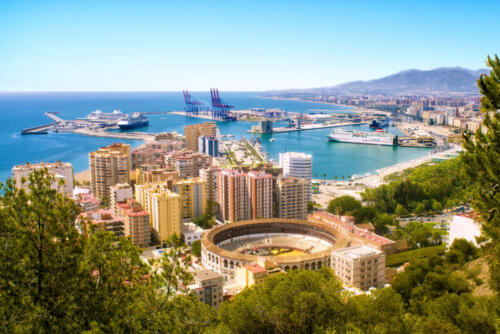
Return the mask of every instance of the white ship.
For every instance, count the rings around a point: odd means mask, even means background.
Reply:
[[[375,132],[362,132],[350,130],[334,129],[328,137],[330,141],[331,141],[360,144],[365,144],[380,145],[393,146],[398,145],[398,137],[389,134],[380,129]]]
[[[125,118],[121,119],[118,123],[119,129],[124,130],[138,128],[148,126],[149,122],[148,118],[143,114],[138,112],[134,112],[130,118],[127,114]]]
[[[87,116],[88,121],[89,120],[98,121],[118,121],[123,118],[127,116],[127,115],[118,110],[115,110],[111,113],[104,113],[100,110],[96,110],[92,112]]]

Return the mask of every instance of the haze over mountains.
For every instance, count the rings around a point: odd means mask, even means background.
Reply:
[[[297,90],[292,91],[304,93],[325,92],[332,94],[373,94],[396,95],[421,94],[478,94],[478,90],[476,82],[481,73],[488,73],[488,69],[471,70],[459,67],[443,67],[430,70],[422,70],[412,69],[403,71],[378,79],[366,81],[354,81],[334,86]],[[291,93],[292,89],[287,92]]]

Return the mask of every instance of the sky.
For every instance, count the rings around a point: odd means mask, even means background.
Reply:
[[[235,1],[171,1],[165,0],[109,1],[0,0],[0,91],[176,91],[184,89],[203,92],[213,86],[225,91],[256,91],[276,89],[322,87],[355,80],[367,80],[414,68],[425,70],[446,66],[458,66],[474,69],[483,68],[486,56],[500,52],[500,1],[423,0],[373,1],[292,1],[269,0]]]

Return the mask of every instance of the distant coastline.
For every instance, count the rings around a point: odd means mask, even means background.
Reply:
[[[310,100],[307,100],[299,98],[288,98],[284,97],[268,96],[264,96],[258,95],[257,97],[259,98],[275,100],[294,101],[304,102],[313,103],[319,104],[332,105],[344,108],[346,108],[346,111],[354,112],[358,113],[359,111],[353,107],[339,104],[331,102],[326,102]]]

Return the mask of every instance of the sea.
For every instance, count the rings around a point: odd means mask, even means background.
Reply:
[[[70,162],[78,172],[88,169],[88,153],[114,142],[125,142],[135,146],[141,145],[142,141],[92,137],[67,133],[55,133],[43,135],[22,135],[20,130],[27,128],[53,122],[43,113],[56,111],[61,119],[72,119],[85,117],[96,108],[108,113],[116,109],[126,113],[137,112],[183,111],[184,101],[182,92],[80,92],[76,93],[0,93],[0,182],[11,176],[11,168],[17,164],[60,161]],[[429,148],[395,147],[328,142],[327,137],[331,129],[312,130],[277,134],[251,134],[246,132],[257,123],[244,121],[235,122],[217,122],[221,135],[231,135],[237,138],[260,138],[263,149],[271,159],[278,161],[280,152],[305,152],[313,155],[313,177],[331,179],[373,173],[378,169],[423,156],[429,153]],[[352,112],[352,108],[329,104],[291,100],[283,100],[261,97],[261,94],[253,92],[221,92],[221,97],[226,103],[234,106],[236,110],[255,108],[278,108],[284,111],[306,113],[341,113]],[[182,134],[184,125],[194,124],[206,121],[202,119],[170,114],[149,114],[149,127],[133,130],[155,133],[176,131]],[[192,95],[199,100],[208,104],[210,97],[208,92],[193,92]],[[367,125],[356,125],[356,129],[362,131],[371,131]],[[394,126],[389,132],[402,135]]]

